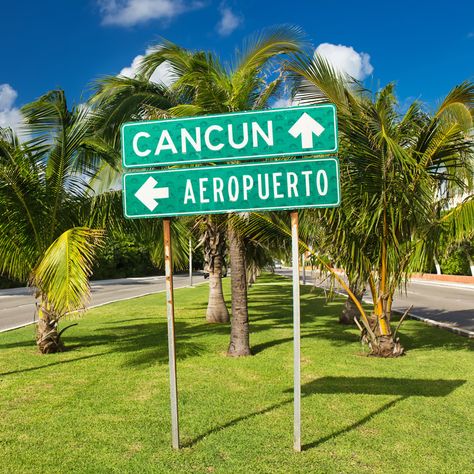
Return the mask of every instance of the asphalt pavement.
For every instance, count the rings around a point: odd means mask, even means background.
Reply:
[[[153,276],[155,277],[133,278],[127,278],[92,282],[91,286],[92,290],[91,301],[89,307],[96,307],[116,301],[138,297],[157,292],[165,291],[165,276]],[[0,290],[0,332],[23,326],[34,322],[35,308],[35,304],[32,290],[29,288],[16,288],[14,289]],[[174,276],[174,287],[178,288],[189,286],[189,275],[178,274]],[[193,276],[193,284],[197,284],[205,281],[201,273]]]
[[[416,280],[412,280],[407,287],[407,292],[398,293],[394,300],[393,309],[403,312],[409,307],[413,305],[410,315],[417,319],[474,337],[474,285]],[[155,277],[119,279],[93,282],[90,308],[116,301],[133,298],[165,290],[165,277],[160,275]],[[0,332],[23,326],[34,322],[35,307],[31,289],[23,288],[0,290]],[[328,286],[328,280],[321,279],[307,271],[307,284],[315,284],[319,286]],[[185,287],[189,285],[189,276],[177,274],[174,278],[174,284],[175,288]],[[204,277],[200,274],[193,277],[193,284],[205,282]],[[291,269],[278,269],[277,273],[291,277]]]
[[[474,337],[474,285],[466,284],[430,281],[414,279],[407,284],[406,291],[397,292],[392,306],[393,310],[403,313],[412,305],[409,315],[416,319],[457,332],[470,337]],[[310,271],[306,271],[306,283],[328,288],[329,284],[327,277],[321,277],[316,272],[312,276]],[[278,269],[280,274],[291,277],[291,269]],[[341,287],[336,287],[337,290],[343,292]]]

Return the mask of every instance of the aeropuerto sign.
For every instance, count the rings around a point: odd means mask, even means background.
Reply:
[[[238,212],[256,210],[276,210],[338,206],[340,201],[339,180],[339,169],[337,157],[329,158],[270,162],[234,165],[171,169],[159,171],[126,173],[123,177],[123,191],[125,215],[130,218],[161,217],[184,215]]]
[[[183,164],[227,161],[232,160],[252,160],[262,158],[336,153],[337,149],[337,123],[335,106],[331,104],[253,111],[175,119],[127,123],[122,126],[122,158],[124,168],[142,168]]]

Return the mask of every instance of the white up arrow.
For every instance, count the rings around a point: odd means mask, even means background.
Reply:
[[[158,205],[157,199],[169,198],[169,188],[165,187],[155,188],[157,181],[153,177],[149,177],[145,182],[134,195],[139,200],[152,212]]]
[[[294,124],[290,129],[289,132],[294,138],[301,135],[302,148],[313,148],[313,134],[319,137],[323,133],[325,129],[320,123],[313,119],[310,115],[305,112],[301,116]]]

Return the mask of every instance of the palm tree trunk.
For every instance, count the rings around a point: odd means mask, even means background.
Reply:
[[[228,310],[224,299],[222,285],[222,274],[225,250],[226,246],[224,233],[217,222],[211,216],[207,216],[205,223],[205,230],[203,238],[204,248],[204,256],[207,270],[209,273],[209,293],[208,304],[206,314],[206,320],[210,323],[228,323],[230,319]]]
[[[473,277],[474,275],[474,262],[471,257],[469,250],[469,249],[466,248],[465,250],[467,258],[469,263],[471,274]]]
[[[244,242],[240,235],[234,229],[230,223],[228,229],[231,271],[232,307],[231,334],[229,347],[227,352],[228,356],[246,356],[251,355],[249,340],[249,326],[247,302],[247,287],[246,270]]]
[[[386,265],[382,265],[380,273],[381,277],[381,282],[377,292],[373,275],[369,276],[369,283],[374,305],[374,311],[369,318],[369,323],[373,333],[370,338],[366,330],[362,331],[362,340],[368,343],[370,350],[370,355],[380,357],[397,357],[404,354],[404,348],[400,343],[398,337],[394,339],[390,328],[391,310],[393,299],[393,294],[387,291],[384,273],[386,270]],[[385,257],[386,253],[382,251],[382,256]]]
[[[39,351],[44,354],[60,352],[64,351],[64,346],[61,340],[58,330],[58,322],[47,309],[37,304],[38,323],[36,329],[36,341]]]
[[[358,318],[360,315],[359,309],[350,296],[349,295],[346,301],[342,312],[339,318],[339,323],[343,324],[348,325],[354,324],[354,318]],[[349,284],[350,289],[360,303],[362,302],[362,298],[364,294],[365,290],[365,286],[358,281]]]
[[[380,292],[378,310],[373,316],[374,324],[375,341],[371,341],[369,345],[371,350],[370,355],[380,357],[398,357],[404,354],[404,347],[400,344],[398,336],[395,340],[391,331],[389,322],[391,317],[391,307],[393,299],[393,294],[381,294]]]
[[[208,269],[209,273],[209,295],[206,316],[207,322],[214,323],[228,323],[230,319],[227,307],[224,299],[222,285],[222,255],[215,255],[213,261],[213,265],[209,265]]]
[[[390,326],[390,322],[387,318],[386,307],[387,297],[386,293],[387,287],[387,262],[388,258],[387,253],[387,242],[386,235],[388,231],[387,228],[387,220],[386,213],[384,210],[384,228],[382,242],[381,262],[379,295],[377,315],[378,317],[378,326],[381,336],[390,337],[391,333]]]

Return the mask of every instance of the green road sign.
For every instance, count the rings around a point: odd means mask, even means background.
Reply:
[[[182,164],[256,159],[260,158],[320,154],[330,154],[337,151],[337,123],[335,106],[331,104],[224,114],[165,120],[127,123],[122,126],[122,149],[123,167],[128,168],[141,168]]]
[[[238,212],[254,210],[276,210],[338,206],[340,201],[339,178],[339,165],[337,157],[315,159],[306,159],[291,161],[278,161],[247,164],[171,169],[158,171],[126,173],[123,177],[124,214],[129,218],[166,217],[184,215]]]

